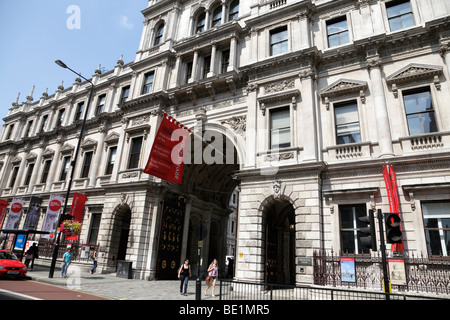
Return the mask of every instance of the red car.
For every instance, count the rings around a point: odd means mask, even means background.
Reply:
[[[12,251],[6,250],[0,250],[0,277],[25,277],[27,272],[27,268],[26,268],[25,264],[21,263],[17,257]]]

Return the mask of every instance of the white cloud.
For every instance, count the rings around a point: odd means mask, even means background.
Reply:
[[[123,28],[127,29],[131,29],[135,26],[134,25],[129,19],[127,16],[121,16],[120,19],[120,26]]]

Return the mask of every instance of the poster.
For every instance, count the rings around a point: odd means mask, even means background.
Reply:
[[[41,238],[54,239],[56,230],[59,220],[59,215],[62,203],[64,199],[62,196],[56,195],[50,195],[49,203],[47,209],[43,224],[42,231],[51,233],[49,234],[45,234],[41,236]]]
[[[24,200],[20,199],[13,199],[11,205],[11,206],[4,229],[9,230],[17,230],[19,226],[22,214],[24,202]]]
[[[405,286],[407,285],[405,264],[403,259],[388,259],[389,278],[390,280],[391,285],[400,285]]]
[[[39,219],[40,213],[39,214],[41,204],[43,199],[41,198],[32,196],[30,199],[30,202],[23,229],[26,230],[36,230]]]
[[[355,262],[354,258],[342,258],[340,259],[341,267],[341,281],[344,282],[356,282]]]
[[[169,116],[165,113],[161,124],[156,135],[147,165],[143,172],[160,178],[167,181],[182,184],[182,178],[183,174],[184,162],[189,134],[189,130],[187,129],[173,118]]]
[[[4,218],[6,215],[7,211],[8,201],[2,200],[0,200],[0,229],[3,223]]]

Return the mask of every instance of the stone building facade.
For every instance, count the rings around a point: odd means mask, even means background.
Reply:
[[[142,11],[145,21],[135,61],[125,64],[120,58],[114,70],[102,73],[98,69],[92,77],[94,96],[89,112],[72,190],[88,195],[80,243],[98,243],[100,247],[100,268],[105,272],[115,271],[118,260],[132,260],[134,277],[144,279],[170,279],[183,257],[189,257],[196,273],[200,256],[203,271],[214,257],[222,268],[225,262],[230,197],[235,189],[239,190],[236,240],[235,279],[274,283],[313,283],[313,266],[308,261],[316,250],[324,250],[363,255],[358,233],[358,218],[371,209],[390,210],[381,168],[388,162],[395,169],[399,188],[405,254],[449,255],[450,183],[450,112],[446,105],[450,98],[450,4],[444,0],[253,0],[249,1],[227,0],[150,0],[147,8]],[[44,209],[51,193],[64,193],[90,85],[77,78],[70,88],[59,87],[54,95],[43,94],[39,101],[34,102],[32,93],[24,103],[15,102],[6,117],[0,144],[0,197],[4,199],[34,195],[43,197]],[[157,129],[165,111],[192,130],[192,142],[181,186],[169,183],[143,173]]]

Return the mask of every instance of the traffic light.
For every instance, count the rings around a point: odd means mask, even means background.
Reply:
[[[366,236],[360,238],[361,245],[365,248],[373,249],[371,250],[373,251],[377,251],[377,245],[376,234],[374,218],[374,212],[371,208],[369,211],[369,215],[368,216],[360,217],[359,220],[360,221],[365,224],[369,226],[368,227],[360,228],[359,231],[360,232],[366,235]]]
[[[387,213],[385,218],[386,232],[386,242],[392,244],[398,243],[402,243],[402,233],[401,229],[400,224],[401,221],[398,213]]]

